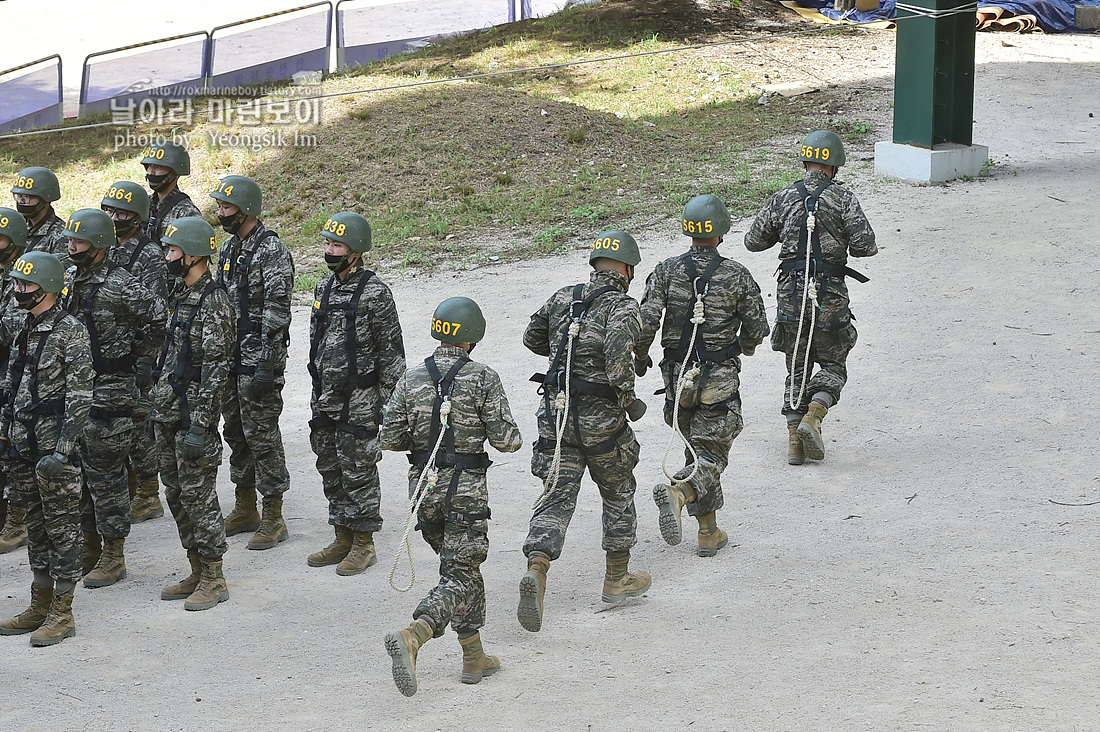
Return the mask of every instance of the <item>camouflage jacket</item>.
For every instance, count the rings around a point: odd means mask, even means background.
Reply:
[[[243,241],[235,234],[222,244],[218,265],[218,277],[225,288],[237,317],[236,336],[239,346],[239,357],[234,353],[233,373],[240,367],[253,368],[261,361],[273,360],[278,373],[285,368],[289,327],[291,319],[290,305],[294,284],[294,266],[290,252],[275,233],[258,222]],[[242,310],[247,297],[247,313]]]
[[[235,332],[235,315],[224,289],[217,285],[211,272],[206,272],[190,287],[180,280],[170,294],[169,314],[171,318],[158,366],[157,380],[153,388],[153,404],[150,415],[153,420],[164,423],[187,422],[184,418],[209,430],[217,428],[221,413],[222,394],[229,375]],[[188,414],[184,414],[176,388],[185,393]],[[186,348],[191,354],[181,353]],[[195,311],[201,300],[201,309]],[[210,291],[203,297],[211,283]]]
[[[0,266],[0,375],[7,375],[11,353],[14,346],[15,340],[27,319],[27,312],[17,307],[13,296],[15,280],[10,276],[11,270],[9,266]],[[7,404],[8,394],[5,387],[0,393],[0,409]],[[0,376],[0,383],[4,379]]]
[[[181,217],[201,217],[201,213],[189,196],[175,187],[164,200],[160,202],[156,193],[152,193],[150,197],[150,209],[149,216],[142,226],[141,233],[159,245],[162,237],[168,224]]]
[[[38,316],[28,316],[16,337],[3,389],[10,396],[0,419],[0,432],[27,462],[36,462],[39,457],[55,451],[65,455],[74,454],[92,403],[93,376],[88,334],[84,326],[58,303]]]
[[[390,288],[373,274],[363,283],[368,271],[359,263],[342,282],[333,274],[316,285],[310,323],[310,374],[314,376],[312,406],[314,413],[323,413],[335,419],[345,419],[362,426],[380,424],[382,409],[406,367],[401,326]],[[374,385],[357,387],[352,381],[348,347],[355,360],[355,370],[360,378],[369,376]],[[362,290],[352,318],[347,319],[347,312],[361,286]],[[349,324],[353,338],[349,345]]]
[[[839,265],[845,265],[849,254],[854,257],[868,257],[877,253],[875,235],[854,194],[837,184],[826,187],[819,201],[816,219],[822,254],[827,261]],[[797,254],[801,228],[806,215],[801,192],[792,186],[775,193],[755,219],[744,239],[748,251],[764,251],[781,241],[780,260],[794,259]],[[804,184],[811,193],[830,181],[821,171],[812,171],[805,176]]]
[[[160,246],[140,233],[139,233],[114,246],[108,251],[108,260],[125,269],[142,283],[145,287],[162,301],[166,302],[168,282],[165,255]]]
[[[464,350],[455,346],[439,345],[432,355],[442,377],[460,359],[468,361],[454,376],[449,421],[452,428],[456,453],[474,454],[483,452],[486,439],[499,452],[516,452],[522,445],[522,437],[511,411],[498,374],[486,365],[470,360]],[[435,446],[431,438],[433,407],[436,393],[434,382],[424,362],[408,369],[399,379],[385,407],[380,446],[385,450],[427,452]]]
[[[94,377],[93,407],[120,414],[134,409],[139,395],[135,382],[134,367],[137,357],[158,355],[163,342],[167,317],[165,303],[125,269],[110,262],[104,261],[83,272],[75,265],[67,270],[61,296],[62,307],[83,323],[88,332]]]
[[[65,221],[58,216],[51,206],[49,212],[36,226],[29,228],[27,244],[25,251],[42,251],[53,254],[61,261],[63,269],[67,269],[72,263],[68,250],[68,238],[63,233],[65,226]]]

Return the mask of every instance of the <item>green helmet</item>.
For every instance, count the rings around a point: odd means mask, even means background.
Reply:
[[[590,264],[601,257],[622,262],[631,266],[636,266],[641,260],[637,243],[631,235],[621,230],[611,230],[599,235],[592,246],[589,260]]]
[[[190,159],[187,150],[181,145],[173,141],[165,140],[150,145],[143,151],[141,165],[157,165],[170,168],[177,176],[190,175]]]
[[[330,217],[325,224],[321,232],[323,237],[330,240],[346,244],[352,252],[367,252],[372,248],[371,227],[368,221],[362,215],[352,212],[341,212]]]
[[[47,252],[39,251],[30,251],[24,253],[14,264],[11,271],[11,276],[16,279],[27,281],[38,285],[45,293],[57,293],[63,288],[64,270],[61,263],[57,257]]]
[[[184,254],[192,256],[209,257],[215,254],[218,246],[216,242],[214,229],[203,219],[199,217],[182,217],[166,225],[165,232],[160,241],[163,246],[175,246],[182,250]]]
[[[702,239],[724,236],[731,228],[731,217],[724,203],[716,196],[709,194],[704,194],[692,198],[685,206],[682,219],[682,231],[684,235]]]
[[[813,162],[838,167],[845,164],[845,155],[842,141],[836,133],[826,130],[819,130],[810,133],[803,141],[800,151],[799,159],[804,162]]]
[[[20,171],[17,176],[16,181],[11,190],[12,194],[20,194],[36,196],[49,203],[55,202],[61,198],[59,181],[52,171],[43,167],[29,167]]]
[[[236,175],[229,175],[221,179],[215,189],[209,195],[213,198],[234,205],[246,216],[259,216],[262,209],[262,193],[255,181],[248,177]]]
[[[112,184],[105,193],[101,202],[101,207],[107,207],[136,213],[141,221],[149,219],[150,200],[148,193],[142,185],[129,181],[119,181]]]
[[[431,326],[431,336],[437,340],[453,343],[478,343],[484,336],[486,323],[480,307],[471,299],[464,297],[452,297],[439,304],[433,314]]]
[[[0,235],[4,235],[10,238],[12,245],[21,248],[25,248],[27,242],[28,230],[27,222],[23,215],[12,209],[4,207],[0,207]]]
[[[110,216],[100,209],[80,209],[71,214],[65,225],[64,235],[71,238],[90,242],[91,246],[98,249],[108,249],[116,244],[116,239],[114,223]]]

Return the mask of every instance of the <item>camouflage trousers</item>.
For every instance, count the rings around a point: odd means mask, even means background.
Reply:
[[[337,427],[334,421],[321,417],[310,421],[310,436],[311,446],[316,456],[316,468],[321,476],[324,493],[329,503],[329,524],[346,527],[357,532],[375,532],[380,530],[383,522],[380,512],[380,484],[377,466],[382,454],[377,431],[369,437],[359,437]]]
[[[206,560],[219,560],[227,550],[224,522],[216,490],[216,478],[222,452],[221,438],[216,430],[208,430],[203,457],[196,461],[185,461],[182,456],[182,442],[188,431],[180,429],[179,423],[158,423],[154,423],[157,447],[160,457],[160,474],[168,504],[177,525],[182,546],[187,550],[195,550]]]
[[[81,494],[81,523],[84,533],[97,533],[104,537],[126,538],[130,531],[130,499],[126,471],[127,457],[135,440],[132,416],[123,416],[104,419],[89,418],[85,423],[80,443],[80,452],[84,475],[84,488]]]
[[[224,394],[222,405],[225,439],[230,448],[230,478],[238,489],[258,490],[265,497],[280,498],[289,488],[289,476],[279,424],[279,418],[283,410],[282,390],[285,377],[278,375],[272,392],[259,401],[251,398],[252,375],[241,374],[229,377]]]
[[[12,503],[26,509],[25,523],[28,535],[28,558],[32,571],[49,574],[55,581],[78,582],[82,573],[83,539],[80,523],[81,474],[79,468],[67,465],[62,479],[48,481],[39,477],[33,465],[17,462],[12,468],[10,476]]]
[[[680,430],[696,451],[697,469],[690,482],[696,494],[696,500],[686,505],[689,515],[696,516],[719,510],[724,504],[721,476],[728,464],[728,456],[733,442],[743,429],[743,421],[739,393],[735,393],[725,401],[715,404],[699,404],[691,409],[681,406],[677,416]],[[674,474],[677,479],[684,479],[691,471],[692,454],[685,449],[684,453],[686,465]],[[664,406],[664,418],[667,425],[672,425],[674,402],[667,397]]]
[[[430,619],[437,637],[442,635],[448,623],[459,634],[473,633],[484,625],[486,612],[485,588],[480,566],[485,561],[488,551],[487,520],[489,516],[487,483],[484,470],[472,469],[461,471],[452,491],[453,468],[442,468],[436,488],[423,502],[418,513],[418,527],[424,539],[440,557],[439,582],[419,604],[413,614],[414,618],[426,617]],[[411,493],[419,478],[419,471],[411,468],[409,477]]]
[[[553,492],[542,500],[531,518],[529,532],[523,546],[523,552],[527,556],[536,551],[556,560],[561,554],[567,528],[576,507],[582,477],[586,467],[600,492],[603,504],[602,522],[603,530],[602,547],[606,552],[628,550],[637,543],[636,532],[637,524],[634,497],[637,485],[633,473],[640,456],[640,447],[631,428],[624,424],[625,429],[614,440],[608,449],[598,443],[595,450],[580,447],[564,442],[561,449],[559,476]],[[534,443],[531,472],[545,484],[553,463],[554,445],[552,439],[542,437]],[[540,435],[553,434],[553,427],[540,410],[539,421]]]
[[[127,468],[136,474],[139,481],[156,480],[159,469],[159,458],[156,448],[155,436],[147,421],[149,410],[148,402],[133,411],[134,439],[127,460]]]

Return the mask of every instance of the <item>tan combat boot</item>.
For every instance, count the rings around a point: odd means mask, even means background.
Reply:
[[[696,516],[699,525],[698,538],[698,556],[703,557],[715,556],[718,550],[728,545],[728,534],[717,527],[715,511]]]
[[[417,619],[405,630],[387,633],[384,640],[386,650],[392,660],[392,673],[395,684],[402,694],[409,698],[417,692],[416,661],[418,651],[433,635],[432,628],[426,621]]]
[[[53,596],[53,588],[35,584],[31,584],[31,600],[28,608],[18,615],[0,622],[0,635],[12,635],[29,633],[39,628],[47,618]]]
[[[0,532],[0,553],[6,553],[11,552],[25,545],[28,541],[28,537],[25,522],[26,508],[9,503],[8,513],[3,528]]]
[[[91,572],[98,562],[102,554],[102,543],[101,536],[94,531],[84,531],[84,539],[82,561],[82,576]]]
[[[136,497],[131,501],[131,523],[137,523],[161,517],[164,515],[164,508],[159,495],[159,481],[155,478],[139,480]]]
[[[255,532],[260,526],[261,518],[257,510],[255,489],[242,489],[238,488],[235,492],[235,506],[225,520],[225,532],[227,537],[247,532]]]
[[[787,459],[789,465],[802,465],[805,460],[805,455],[801,439],[798,434],[798,424],[792,423],[788,423],[788,429],[789,433],[787,451]]]
[[[797,429],[798,436],[802,444],[806,459],[821,460],[825,458],[825,449],[822,437],[821,422],[829,410],[823,405],[817,402],[810,402],[806,413],[803,417]]]
[[[682,531],[681,510],[685,505],[694,501],[696,497],[695,491],[690,483],[676,482],[672,485],[664,484],[656,485],[653,490],[653,497],[659,511],[659,527],[663,538],[669,545],[676,546],[682,541]]]
[[[310,554],[307,559],[308,565],[312,567],[327,566],[341,562],[348,554],[352,547],[353,533],[349,527],[335,525],[335,540],[322,550]]]
[[[290,537],[281,511],[283,502],[281,498],[263,497],[263,517],[257,531],[247,544],[247,548],[251,550],[264,550],[272,548]]]
[[[651,583],[651,576],[642,570],[634,574],[628,572],[629,551],[624,551],[607,552],[606,561],[606,571],[602,597],[603,601],[609,603],[618,603],[627,598],[640,596],[649,590]]]
[[[173,600],[186,599],[195,591],[198,586],[202,571],[202,562],[196,550],[188,550],[187,555],[191,568],[191,574],[180,582],[174,585],[167,586],[162,589],[161,600]]]
[[[30,645],[35,647],[54,645],[69,637],[75,636],[76,632],[75,620],[72,611],[73,593],[59,593],[54,590],[46,621],[30,635]]]
[[[212,608],[219,603],[229,599],[228,587],[222,571],[222,560],[206,560],[200,558],[202,569],[196,590],[185,600],[184,609],[190,611],[199,611]]]
[[[94,588],[109,586],[126,577],[126,569],[123,550],[125,539],[121,538],[105,538],[104,547],[99,560],[91,571],[84,576],[84,587]]]
[[[528,571],[520,580],[520,599],[517,611],[517,616],[521,627],[531,632],[538,632],[541,628],[543,616],[544,598],[550,559],[539,553],[532,553],[528,560]]]
[[[343,576],[349,576],[361,573],[374,564],[377,560],[372,532],[353,532],[353,539],[351,548],[344,559],[337,565],[336,574]]]
[[[458,638],[463,651],[463,661],[461,679],[462,683],[469,684],[479,683],[483,677],[491,675],[497,671],[500,666],[500,659],[495,656],[487,656],[484,652],[479,632],[475,633],[467,638]]]

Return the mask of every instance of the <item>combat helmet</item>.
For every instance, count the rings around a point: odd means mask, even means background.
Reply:
[[[63,234],[69,238],[87,241],[96,249],[108,249],[116,244],[116,240],[114,222],[107,213],[99,209],[86,208],[75,211],[66,222]]]
[[[6,235],[11,241],[11,246],[17,247],[21,249],[26,247],[28,232],[28,228],[26,220],[18,211],[4,207],[0,207],[0,235]]]
[[[474,300],[464,297],[452,297],[439,304],[433,315],[431,325],[431,338],[449,343],[478,343],[484,336],[486,324],[482,311]]]
[[[180,144],[170,140],[161,140],[146,147],[142,154],[141,164],[145,166],[152,165],[159,165],[170,169],[178,176],[190,175],[190,159],[187,150]]]
[[[828,130],[818,130],[807,135],[801,144],[799,159],[804,162],[811,162],[838,167],[845,164],[845,155],[842,141],[836,133]]]
[[[10,193],[36,196],[48,203],[55,202],[61,198],[59,181],[52,171],[43,167],[29,167],[20,171]]]
[[[716,196],[709,194],[702,194],[691,199],[685,206],[682,219],[682,230],[683,234],[694,238],[705,239],[724,236],[731,228],[731,217],[724,203]]]
[[[142,222],[149,218],[150,203],[149,194],[142,185],[129,181],[117,181],[110,186],[104,194],[101,204],[102,208],[112,208],[136,213]]]
[[[210,197],[228,203],[237,207],[244,216],[259,216],[262,209],[262,193],[260,188],[253,179],[244,176],[234,175],[228,175],[221,179],[214,190],[209,193]]]
[[[360,214],[352,212],[341,212],[330,217],[325,224],[321,233],[324,238],[346,244],[352,252],[364,253],[372,249],[372,235],[370,223]]]
[[[631,266],[637,266],[640,262],[640,255],[637,243],[631,235],[621,230],[612,230],[600,234],[594,242],[591,249],[589,260],[590,264],[601,258],[605,258],[619,261]]]
[[[46,293],[57,293],[63,288],[64,270],[57,257],[47,252],[39,251],[31,251],[25,253],[17,259],[11,270],[11,277],[36,284]]]
[[[203,219],[199,217],[183,217],[170,222],[165,228],[165,233],[161,240],[162,246],[174,246],[182,250],[185,255],[201,257],[211,257],[217,250],[217,246],[214,229]]]

